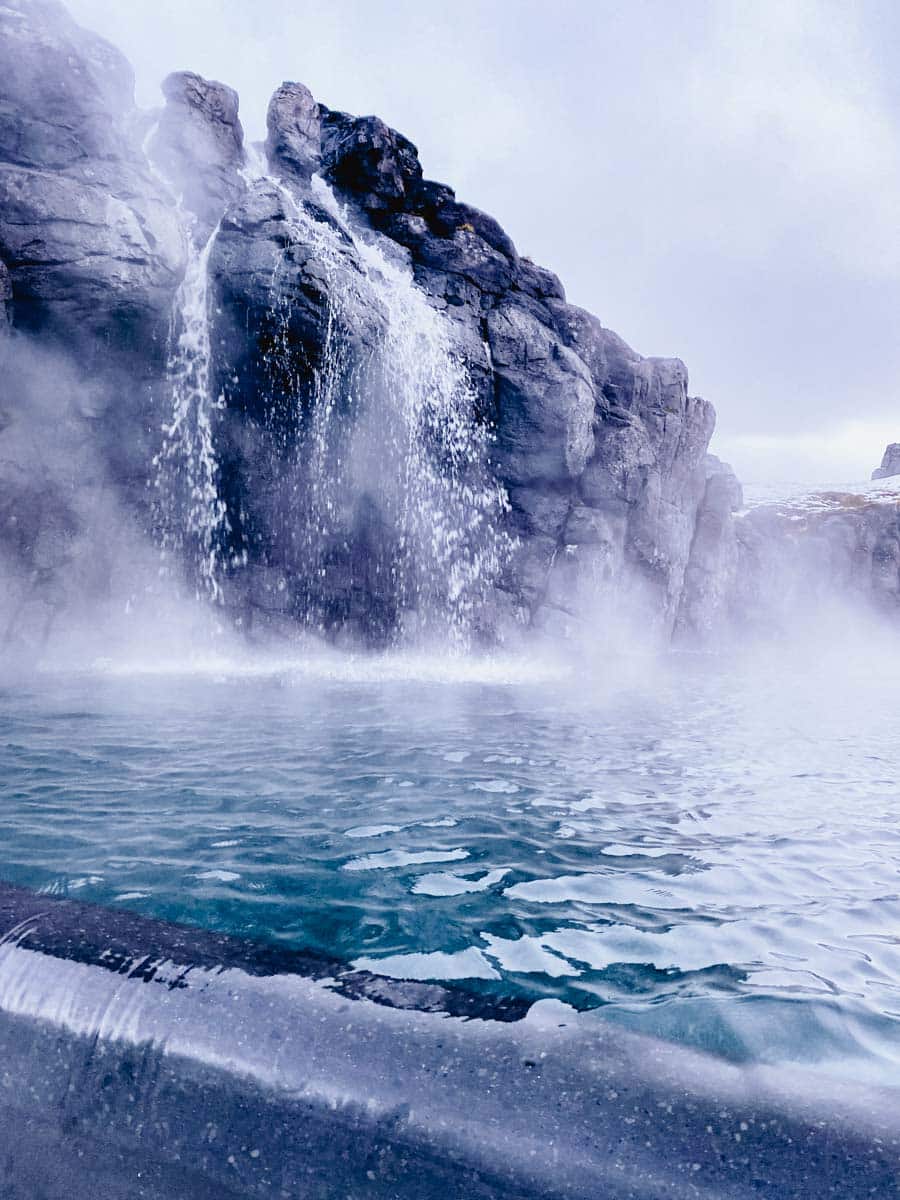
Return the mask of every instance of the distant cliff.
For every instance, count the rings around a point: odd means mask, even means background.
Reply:
[[[875,480],[892,477],[900,474],[900,443],[891,443],[886,448],[879,468],[873,471],[871,478]]]

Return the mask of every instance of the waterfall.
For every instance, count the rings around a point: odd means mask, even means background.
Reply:
[[[389,321],[379,363],[386,413],[381,414],[398,487],[394,502],[394,515],[403,534],[397,579],[406,604],[437,632],[448,632],[458,640],[466,640],[485,600],[485,592],[499,574],[507,549],[505,537],[496,530],[506,497],[487,472],[488,430],[476,420],[476,394],[463,364],[452,352],[445,318],[431,306],[406,265],[389,260],[378,240],[357,243],[372,287],[388,311]]]
[[[154,521],[165,557],[177,557],[192,571],[197,596],[218,604],[222,602],[223,544],[230,530],[226,509],[219,492],[219,472],[214,443],[213,419],[220,401],[212,396],[208,277],[208,259],[220,225],[216,226],[202,246],[190,235],[187,240],[187,266],[174,300],[166,375],[171,403],[171,417],[162,427],[163,442],[154,460]]]
[[[297,398],[307,409],[302,416],[296,468],[301,479],[295,511],[305,577],[306,620],[320,625],[334,579],[353,592],[364,592],[370,605],[394,608],[400,636],[437,638],[459,650],[469,646],[510,549],[509,538],[498,529],[507,500],[488,471],[489,431],[476,418],[476,394],[463,363],[453,352],[447,318],[431,305],[395,244],[371,231],[356,229],[323,180],[314,176],[311,195],[324,214],[297,202],[282,182],[272,181],[285,198],[294,239],[313,248],[327,279],[328,305],[323,351],[311,385]],[[385,330],[371,354],[355,362],[347,351],[347,335],[362,306],[385,315]],[[360,270],[347,270],[348,242]],[[273,282],[273,303],[279,304],[277,277]]]
[[[348,626],[385,639],[428,639],[456,649],[467,649],[482,623],[511,544],[500,528],[507,500],[488,470],[489,432],[477,418],[477,395],[463,363],[453,350],[449,319],[431,305],[398,246],[370,230],[357,227],[323,181],[315,176],[304,200],[250,158],[242,172],[248,186],[260,182],[280,193],[288,236],[270,281],[272,338],[263,355],[273,383],[264,407],[273,415],[288,406],[287,433],[273,419],[270,463],[250,486],[269,488],[277,532],[267,540],[265,564],[280,566],[290,614],[321,633]],[[155,464],[154,522],[166,561],[175,560],[192,572],[197,597],[222,604],[232,526],[221,490],[216,449],[216,417],[225,400],[214,395],[207,266],[219,226],[202,245],[189,235],[187,267],[173,305],[167,373],[171,407]],[[280,282],[295,249],[312,255],[327,300],[316,366],[300,364],[290,333],[290,292]],[[362,348],[359,328],[372,323],[380,331]]]

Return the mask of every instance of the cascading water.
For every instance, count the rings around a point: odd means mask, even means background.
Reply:
[[[165,377],[171,415],[162,425],[162,445],[152,461],[154,474],[150,481],[154,491],[152,509],[154,530],[163,554],[162,574],[169,574],[175,561],[192,576],[196,597],[220,605],[223,601],[224,547],[230,531],[227,509],[219,491],[219,469],[214,440],[214,414],[222,405],[221,399],[213,396],[208,267],[210,254],[221,226],[221,219],[204,239],[198,238],[197,217],[186,210],[181,194],[156,161],[153,146],[159,130],[159,121],[150,126],[142,142],[142,151],[150,173],[168,193],[180,217],[186,253],[185,273],[173,299]]]
[[[154,459],[155,474],[154,521],[165,557],[177,557],[192,568],[197,596],[221,604],[222,598],[223,543],[229,531],[227,511],[218,489],[219,470],[214,446],[213,419],[220,402],[212,395],[208,273],[208,258],[219,229],[218,224],[202,245],[189,233],[186,271],[174,300],[166,377],[171,397],[171,419],[163,425],[163,444]]]
[[[505,495],[487,473],[488,430],[475,419],[476,395],[464,366],[452,352],[445,321],[414,283],[410,269],[388,259],[377,241],[359,241],[358,246],[371,285],[390,316],[380,359],[381,387],[387,410],[383,415],[387,443],[398,487],[393,498],[394,515],[402,532],[401,555],[397,565],[397,581],[407,609],[417,612],[428,628],[444,626],[458,640],[468,639],[488,590],[500,572],[508,549],[508,539],[496,528],[505,503]]]
[[[364,594],[368,604],[390,608],[401,637],[439,638],[460,650],[469,646],[511,545],[498,526],[507,500],[488,472],[489,431],[476,418],[476,394],[463,364],[453,352],[447,322],[415,284],[408,264],[391,255],[383,238],[356,230],[326,184],[314,176],[312,190],[319,214],[296,201],[283,183],[272,181],[285,199],[295,240],[311,246],[327,277],[328,304],[322,354],[310,388],[302,389],[297,402],[306,408],[300,423],[296,519],[305,575],[305,617],[311,624],[322,624],[323,596],[336,576],[346,589]],[[346,348],[361,306],[384,315],[384,328],[376,347],[359,362]],[[357,269],[347,270],[348,247]]]
[[[314,176],[311,194],[302,199],[250,157],[242,173],[246,182],[278,190],[289,236],[271,282],[273,339],[265,352],[271,377],[281,380],[262,406],[272,415],[285,398],[292,413],[283,432],[273,420],[271,462],[264,481],[278,516],[274,551],[269,544],[265,561],[283,570],[294,616],[320,632],[348,626],[385,640],[422,638],[465,650],[478,630],[511,546],[501,527],[506,498],[488,472],[489,431],[476,417],[476,394],[464,365],[454,353],[447,318],[432,307],[396,246],[369,230],[357,230],[324,181]],[[177,560],[193,572],[197,597],[222,604],[232,526],[221,489],[215,443],[216,414],[225,401],[215,396],[211,345],[208,263],[219,225],[201,245],[187,219],[188,262],[174,302],[167,376],[172,408],[156,463],[154,523],[166,560]],[[296,249],[313,258],[323,283],[324,325],[314,369],[297,360],[289,331],[291,296],[281,285],[281,272]],[[378,314],[377,335],[364,347],[358,335],[362,314]]]

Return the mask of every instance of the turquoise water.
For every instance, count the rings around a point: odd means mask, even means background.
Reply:
[[[798,1061],[861,1078],[900,1079],[900,777],[893,673],[796,671],[774,658],[740,669],[701,659],[633,664],[613,680],[599,669],[559,676],[491,669],[348,668],[339,672],[268,669],[34,677],[0,693],[0,878],[56,894],[318,952],[401,978],[452,980],[468,990],[557,1000],[743,1060]]]

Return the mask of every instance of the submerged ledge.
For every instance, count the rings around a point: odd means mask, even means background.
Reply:
[[[85,1200],[290,1196],[412,1199],[696,1197],[896,1197],[900,1166],[900,1115],[894,1091],[838,1085],[801,1072],[739,1066],[579,1016],[551,1002],[510,1006],[445,987],[383,980],[321,959],[0,884],[0,1195],[16,1199]]]

